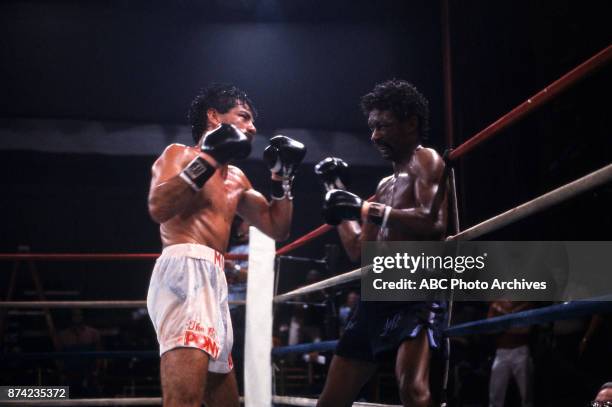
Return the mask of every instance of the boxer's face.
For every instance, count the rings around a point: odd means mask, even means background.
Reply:
[[[401,159],[403,155],[409,153],[411,148],[418,143],[418,138],[416,130],[418,124],[418,120],[415,115],[401,122],[400,122],[391,111],[374,109],[369,113],[368,124],[372,132],[371,139],[384,158],[392,161]]]
[[[236,105],[225,113],[220,113],[214,109],[210,109],[208,113],[209,128],[215,128],[221,123],[234,125],[246,135],[251,142],[256,132],[256,128],[254,125],[254,119],[253,114],[248,105],[238,102]]]

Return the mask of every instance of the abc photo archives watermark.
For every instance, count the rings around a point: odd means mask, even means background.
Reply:
[[[612,295],[612,241],[479,241],[457,242],[426,241],[422,242],[397,241],[393,242],[364,242],[362,249],[362,298],[367,301],[424,301],[449,299],[451,294],[457,301],[488,301],[502,299],[521,301],[563,301],[592,299]]]

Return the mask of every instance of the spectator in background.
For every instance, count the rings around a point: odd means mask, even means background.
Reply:
[[[592,407],[612,407],[612,382],[608,382],[603,385],[600,389],[594,401],[589,405]]]
[[[289,345],[293,345],[306,342],[316,342],[321,340],[323,335],[323,323],[325,319],[324,295],[320,292],[315,292],[302,296],[297,299],[290,325],[289,340]],[[321,275],[318,270],[312,269],[306,275],[305,285],[314,284],[322,279]]]
[[[349,291],[347,295],[344,303],[340,306],[339,311],[340,333],[342,335],[344,328],[350,317],[354,312],[359,302],[360,298],[360,294],[355,291]]]
[[[519,328],[512,328],[499,334],[496,339],[496,354],[491,370],[489,393],[489,407],[504,407],[506,392],[510,379],[513,377],[519,389],[522,407],[533,407],[533,365],[528,347],[530,327],[521,327]],[[531,307],[530,302],[515,302],[503,300],[491,303],[488,314],[488,318],[496,317],[525,310]]]
[[[296,304],[294,307],[289,329],[288,345],[294,345],[300,343],[319,342],[323,339],[325,330],[326,312],[326,302],[325,293],[318,291],[297,298]],[[322,280],[321,274],[318,270],[312,269],[307,273],[304,285],[310,285]],[[312,352],[302,356],[304,361],[325,364],[326,359],[317,352]]]
[[[99,377],[103,367],[103,360],[98,358],[82,357],[67,357],[63,363],[63,369],[64,383],[70,387],[70,395],[82,397],[89,396],[99,396],[101,392]],[[76,352],[99,351],[103,350],[100,331],[84,323],[83,313],[81,309],[71,309],[71,317],[70,326],[58,333],[58,340],[61,350],[67,352]]]

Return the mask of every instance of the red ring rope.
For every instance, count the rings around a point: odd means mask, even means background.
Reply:
[[[105,253],[101,254],[57,253],[10,253],[6,254],[0,254],[0,261],[5,260],[34,260],[57,261],[103,261],[126,260],[154,260],[159,257],[160,253]],[[227,260],[248,260],[248,254],[241,254],[225,253],[224,258]]]
[[[612,44],[604,49],[570,71],[504,115],[481,131],[477,133],[452,151],[449,156],[450,160],[455,160],[463,156],[473,149],[512,124],[516,122],[598,69],[610,62],[612,58]],[[12,254],[0,254],[0,260],[129,260],[145,260],[158,258],[159,254],[41,254],[16,253]],[[322,235],[333,228],[328,225],[322,225],[317,228],[277,250],[276,255],[282,255],[293,250]],[[246,260],[249,255],[225,253],[225,258],[229,260]]]

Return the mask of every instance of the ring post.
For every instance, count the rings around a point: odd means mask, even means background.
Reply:
[[[244,389],[245,407],[269,407],[272,402],[272,377],[271,360],[273,315],[272,314],[274,279],[275,242],[254,227],[250,227],[249,270],[247,279],[245,353],[245,366]]]

